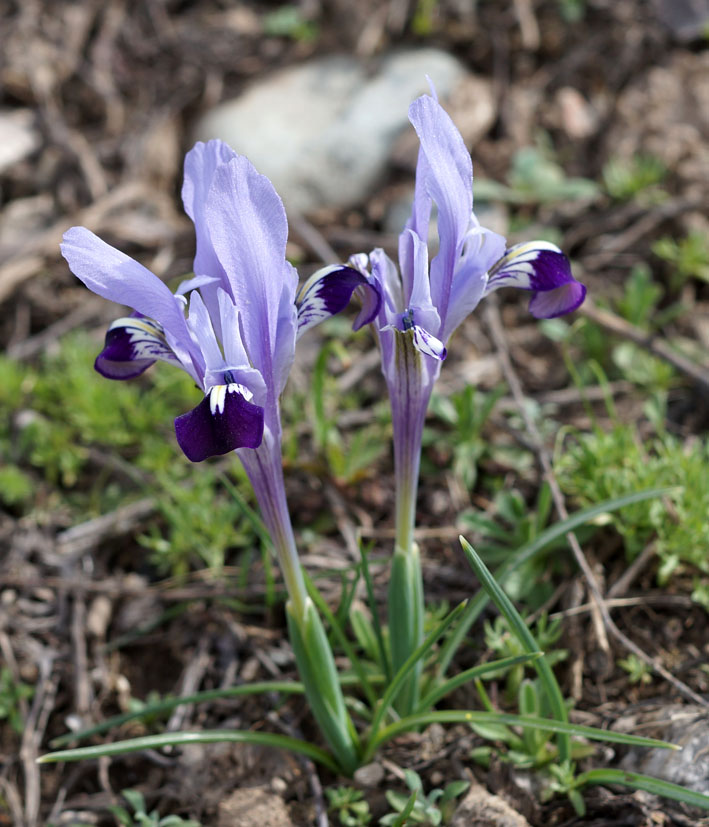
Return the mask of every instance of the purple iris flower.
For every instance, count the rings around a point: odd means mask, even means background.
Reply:
[[[364,274],[369,274],[382,295],[381,307],[373,325],[379,341],[392,410],[396,489],[395,544],[389,588],[389,628],[394,669],[399,669],[423,639],[423,590],[419,555],[413,536],[423,426],[428,404],[451,334],[486,295],[503,286],[514,286],[531,292],[530,311],[538,318],[549,318],[570,312],[582,303],[587,289],[572,277],[568,259],[556,245],[540,241],[507,247],[504,237],[482,227],[473,212],[472,163],[460,134],[435,97],[424,95],[412,103],[408,114],[420,141],[412,212],[399,239],[399,267],[380,249],[351,257],[350,264]],[[397,699],[399,714],[409,714],[417,707],[418,673],[416,668]],[[437,208],[439,249],[430,263],[427,243],[433,203]]]
[[[307,329],[344,308],[357,289],[364,303],[354,327],[369,323],[379,311],[380,298],[367,276],[343,265],[320,270],[297,292],[297,272],[285,259],[287,224],[284,206],[269,180],[222,142],[199,143],[186,155],[182,194],[185,210],[195,224],[196,242],[194,277],[182,283],[174,295],[157,276],[83,227],[74,227],[65,234],[61,250],[71,269],[94,293],[134,309],[134,314],[115,321],[107,331],[105,346],[94,366],[105,377],[124,380],[138,375],[159,359],[184,369],[206,395],[199,405],[174,420],[178,444],[192,462],[237,449],[258,449],[265,437],[280,444],[279,396],[285,385],[294,354],[296,340]]]

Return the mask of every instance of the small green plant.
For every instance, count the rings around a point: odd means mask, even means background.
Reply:
[[[654,537],[656,550],[660,560],[659,579],[664,583],[681,564],[690,564],[706,575],[709,571],[709,560],[705,552],[709,544],[709,441],[698,439],[686,444],[667,432],[642,440],[635,425],[616,424],[612,429],[605,431],[598,428],[589,433],[576,432],[567,439],[564,452],[557,457],[555,469],[564,492],[584,503],[597,502],[606,498],[652,486],[675,486],[665,501],[631,506],[607,519],[623,537],[627,557],[632,560]]]
[[[697,278],[709,283],[709,240],[705,232],[693,231],[685,237],[678,240],[668,237],[664,237],[656,241],[651,248],[653,253],[672,266],[670,282],[673,289],[679,289],[689,278]]]
[[[486,621],[484,625],[486,646],[502,658],[514,657],[523,653],[524,648],[519,640],[510,630],[505,618],[500,615],[492,622]],[[545,658],[550,666],[562,661],[567,657],[568,651],[561,649],[552,649],[553,645],[559,640],[562,632],[561,623],[559,619],[549,622],[546,615],[542,615],[534,626],[533,634],[540,650],[545,652]],[[518,665],[487,675],[492,678],[506,676],[506,694],[512,700],[518,693],[524,677],[524,665]]]
[[[646,199],[651,195],[656,199],[665,195],[657,187],[663,180],[668,172],[662,161],[654,156],[641,154],[628,159],[615,157],[611,158],[605,165],[602,172],[603,182],[606,190],[611,197],[620,201],[626,201],[642,194]]]
[[[438,438],[430,428],[424,433],[424,445],[434,441],[444,450],[452,452],[453,462],[453,470],[468,490],[474,489],[477,480],[479,463],[484,456],[493,453],[494,449],[489,440],[483,438],[482,431],[495,405],[506,390],[503,385],[488,393],[484,393],[471,386],[466,386],[463,390],[446,397],[434,393],[431,402],[431,411],[451,430],[442,438]]]
[[[131,811],[119,805],[111,806],[110,810],[120,827],[201,827],[200,823],[192,819],[184,819],[176,815],[160,816],[156,809],[147,814],[145,800],[143,794],[137,790],[131,789],[122,790],[122,795],[128,803]]]
[[[296,41],[309,42],[316,40],[319,34],[319,28],[316,23],[306,18],[298,5],[288,3],[264,15],[262,21],[264,35],[275,37],[286,37]]]
[[[547,133],[538,133],[536,145],[521,148],[515,155],[507,178],[508,187],[485,179],[476,181],[476,198],[483,200],[500,200],[508,203],[521,205],[592,199],[598,195],[598,186],[594,181],[585,178],[568,176],[556,159],[551,141]]]
[[[415,771],[409,769],[404,771],[405,782],[412,794],[416,796],[413,806],[408,816],[406,823],[437,827],[448,823],[455,807],[455,800],[469,788],[469,782],[460,780],[451,782],[443,789],[437,788],[425,795],[421,778]],[[383,825],[394,825],[410,802],[411,797],[394,791],[386,791],[386,799],[394,811],[381,818],[379,823]]]
[[[365,827],[371,822],[371,815],[369,809],[369,805],[364,799],[363,792],[349,786],[340,786],[325,790],[328,800],[328,812],[336,815],[342,827]]]
[[[11,672],[6,666],[0,670],[0,720],[7,719],[13,730],[20,735],[23,731],[24,725],[21,710],[22,702],[32,697],[35,689],[31,686],[15,680]]]
[[[635,684],[639,683],[646,684],[651,683],[652,679],[652,671],[649,665],[634,654],[630,653],[627,658],[618,660],[618,665],[628,673],[629,680],[631,684]]]

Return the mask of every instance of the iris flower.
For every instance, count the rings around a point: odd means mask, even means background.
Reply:
[[[396,487],[396,547],[389,594],[389,610],[394,667],[400,666],[421,641],[423,616],[421,576],[413,535],[422,432],[427,406],[452,333],[485,296],[502,287],[513,286],[531,292],[529,309],[536,318],[550,318],[573,311],[582,303],[587,289],[573,278],[568,260],[557,246],[540,240],[507,247],[504,237],[481,226],[473,211],[473,179],[471,158],[457,129],[436,98],[426,94],[413,102],[408,113],[420,141],[412,212],[399,239],[399,267],[380,249],[351,257],[350,264],[364,274],[369,274],[382,295],[380,310],[373,324],[381,349],[383,373],[388,387],[392,410]],[[429,266],[428,235],[433,203],[437,209],[439,247]],[[411,708],[413,695],[402,693],[402,713]]]
[[[205,395],[199,405],[174,419],[177,441],[188,458],[194,462],[235,450],[245,467],[275,547],[288,590],[293,642],[313,710],[342,765],[352,768],[355,758],[347,716],[327,640],[305,588],[286,502],[282,468],[279,402],[295,353],[296,340],[309,328],[343,309],[357,290],[363,304],[354,328],[370,322],[379,311],[380,297],[367,276],[347,266],[331,266],[317,272],[297,292],[298,274],[285,257],[288,227],[283,204],[269,180],[222,142],[198,143],[186,156],[182,199],[197,232],[194,277],[182,283],[174,295],[157,276],[83,227],[74,227],[65,234],[61,250],[74,274],[98,295],[132,308],[134,313],[112,323],[94,367],[105,377],[124,380],[139,375],[156,361],[166,361],[186,371]]]

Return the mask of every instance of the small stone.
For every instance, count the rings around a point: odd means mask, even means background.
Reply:
[[[286,792],[287,788],[287,782],[283,779],[277,776],[271,779],[270,786],[272,791],[277,794],[281,795]]]
[[[245,787],[234,791],[218,805],[217,827],[264,827],[294,827],[283,799],[279,796],[269,792],[263,787]]]
[[[40,136],[35,124],[35,118],[30,109],[0,112],[0,172],[23,160],[38,148],[40,144]]]
[[[89,634],[98,639],[105,640],[106,633],[112,614],[112,602],[106,595],[98,595],[91,604],[87,615],[86,624]]]
[[[451,827],[530,827],[529,822],[500,797],[490,793],[481,785],[473,783],[467,794],[454,813],[450,822]]]
[[[459,61],[445,52],[433,48],[401,52],[385,57],[371,77],[364,63],[346,55],[315,59],[295,68],[289,68],[255,84],[237,99],[225,102],[204,116],[197,125],[196,136],[201,140],[220,138],[251,160],[258,170],[269,177],[289,209],[306,213],[326,207],[345,208],[362,202],[371,192],[383,174],[396,140],[408,126],[408,106],[420,94],[428,91],[427,75],[433,79],[440,99],[446,99],[466,76],[466,71]]]
[[[359,784],[365,787],[377,787],[383,779],[385,774],[384,767],[380,764],[375,762],[363,766],[356,770],[354,774],[354,780]]]
[[[589,137],[595,133],[598,125],[598,118],[593,108],[575,88],[569,87],[563,87],[556,93],[556,102],[559,112],[560,126],[571,139],[583,139]]]

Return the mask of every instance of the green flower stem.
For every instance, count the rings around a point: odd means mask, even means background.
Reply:
[[[280,440],[268,435],[257,449],[240,449],[238,453],[250,479],[266,525],[275,549],[288,593],[286,612],[290,639],[309,705],[325,739],[344,773],[351,775],[359,764],[356,732],[346,708],[332,652],[319,614],[307,592],[304,576],[300,563],[285,495]]]
[[[298,615],[295,604],[289,600],[286,611],[289,633],[299,671],[311,710],[342,771],[351,776],[360,764],[358,752],[358,739],[344,701],[332,652],[320,616],[311,599],[307,596],[302,615]]]
[[[424,609],[423,584],[419,550],[413,540],[422,438],[425,417],[435,377],[424,364],[422,355],[414,348],[412,331],[396,334],[394,357],[396,364],[396,382],[390,382],[389,389],[392,411],[396,496],[395,519],[395,544],[388,595],[388,614],[393,673],[397,672],[423,640]],[[400,715],[410,714],[417,707],[422,666],[419,662],[410,673],[396,701],[396,708]]]

